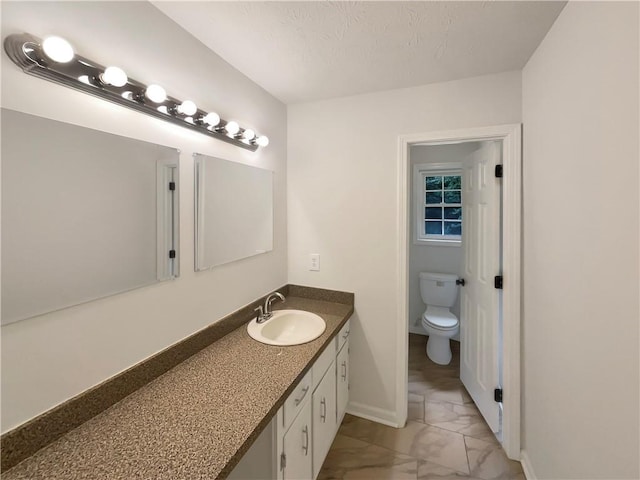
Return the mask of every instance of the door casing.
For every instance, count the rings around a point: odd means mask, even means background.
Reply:
[[[408,248],[411,222],[410,213],[410,185],[409,150],[412,145],[436,145],[489,140],[501,140],[503,168],[502,189],[502,220],[503,224],[502,239],[502,255],[503,263],[502,274],[504,278],[503,299],[502,387],[503,391],[502,443],[508,458],[520,461],[520,357],[520,348],[522,268],[521,252],[522,164],[522,124],[509,124],[503,125],[402,135],[398,139],[398,165],[397,228],[398,302],[396,395],[396,422],[398,427],[404,427],[408,412],[408,263],[409,259]]]

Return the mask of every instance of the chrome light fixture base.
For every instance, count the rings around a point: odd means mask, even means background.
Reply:
[[[106,67],[76,54],[70,62],[62,63],[50,60],[44,52],[41,39],[26,33],[8,35],[4,41],[4,48],[10,59],[26,73],[55,83],[63,85],[138,111],[174,124],[209,136],[251,151],[258,150],[257,136],[250,141],[242,139],[242,133],[248,129],[241,128],[238,134],[231,136],[226,133],[224,127],[230,122],[222,119],[212,128],[202,120],[209,112],[199,109],[192,115],[181,114],[179,108],[182,101],[167,95],[164,101],[156,103],[144,96],[148,86],[129,77],[123,86],[114,86],[102,81],[101,76],[105,71]]]

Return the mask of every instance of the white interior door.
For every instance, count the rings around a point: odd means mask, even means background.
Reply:
[[[499,386],[499,292],[494,285],[494,277],[500,273],[500,179],[495,177],[495,166],[500,160],[501,154],[500,141],[487,141],[467,159],[463,168],[463,189],[462,193],[463,215],[462,244],[464,259],[464,277],[466,284],[460,289],[461,301],[461,355],[460,378],[491,429],[497,433],[500,428],[500,415],[499,404],[494,401],[494,389]]]

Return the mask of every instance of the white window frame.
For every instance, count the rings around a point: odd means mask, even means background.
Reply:
[[[425,177],[430,176],[444,176],[451,175],[463,177],[463,166],[461,162],[449,162],[447,163],[427,163],[415,164],[413,169],[414,189],[414,205],[415,215],[413,240],[415,245],[447,246],[460,247],[462,242],[462,237],[455,235],[428,235],[424,233],[424,224],[425,220],[424,216],[425,200]]]

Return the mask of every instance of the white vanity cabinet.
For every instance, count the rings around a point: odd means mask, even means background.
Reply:
[[[264,480],[270,478],[276,478],[277,472],[277,464],[273,439],[275,438],[276,428],[276,421],[274,418],[254,442],[250,449],[246,452],[232,472],[228,475],[227,480]]]
[[[349,391],[349,342],[347,338],[346,341],[340,350],[336,358],[337,382],[336,388],[337,394],[337,428],[341,423],[345,414],[348,401]]]
[[[283,432],[287,431],[307,402],[308,398],[311,397],[313,388],[312,381],[313,380],[312,371],[310,370],[297,385],[285,402],[281,410],[282,419],[281,422]]]
[[[317,477],[321,467],[332,443],[337,429],[337,418],[335,359],[335,347],[334,342],[326,348],[333,350],[334,360],[313,393],[312,402],[313,440],[313,479]]]
[[[312,425],[311,402],[306,401],[303,407],[285,434],[282,439],[283,451],[280,456],[281,470],[283,480],[298,480],[311,478],[312,472]]]
[[[326,346],[309,371],[297,385],[279,410],[276,416],[274,438],[276,445],[275,452],[276,476],[277,480],[313,480],[317,477],[335,436],[344,414],[348,400],[348,346],[349,322],[347,322],[336,337]]]

